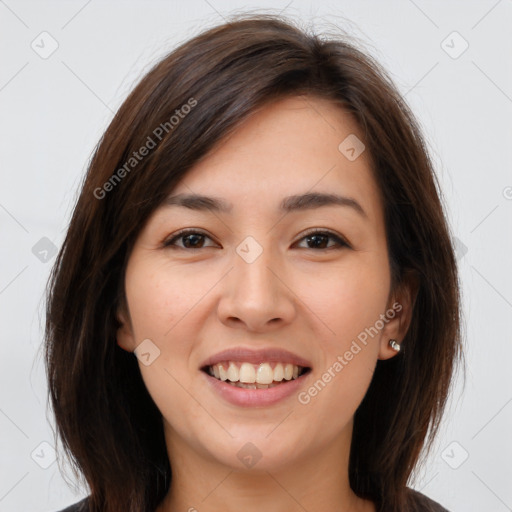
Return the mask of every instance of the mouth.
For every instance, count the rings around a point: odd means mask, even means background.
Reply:
[[[296,380],[309,373],[311,368],[291,363],[279,362],[264,362],[257,364],[244,361],[222,361],[215,364],[202,367],[201,370],[210,376],[218,380],[235,387],[247,389],[267,389],[280,386],[290,381]]]
[[[224,350],[203,361],[199,367],[213,393],[232,404],[241,407],[267,407],[278,403],[289,398],[306,384],[307,375],[312,372],[312,364],[307,360],[289,351],[270,346],[266,348],[256,349],[252,347],[237,347]]]

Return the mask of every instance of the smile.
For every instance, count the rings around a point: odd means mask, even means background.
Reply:
[[[275,362],[265,362],[258,364],[253,364],[249,362],[229,361],[223,361],[205,368],[209,375],[219,380],[236,387],[248,389],[268,389],[280,385],[284,382],[298,379],[301,376],[309,371],[309,368],[289,363]]]
[[[258,348],[245,346],[231,347],[215,354],[202,361],[199,367],[200,372],[204,377],[207,388],[217,397],[223,401],[239,407],[267,407],[282,401],[300,392],[312,371],[312,363],[307,359],[299,355],[279,347],[270,345]]]

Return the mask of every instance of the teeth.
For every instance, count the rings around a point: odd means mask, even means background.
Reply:
[[[268,385],[264,384],[260,384],[256,383],[248,384],[240,382],[229,382],[229,384],[235,387],[239,387],[247,389],[265,389],[274,387],[278,385],[279,384],[273,383]]]
[[[227,372],[227,379],[232,382],[236,382],[239,381],[239,370],[237,366],[232,362],[230,362],[229,365]]]
[[[263,389],[269,387],[273,387],[284,380],[288,381],[293,379],[297,379],[302,369],[302,367],[288,363],[287,364],[279,363],[275,364],[273,369],[271,363],[266,362],[256,365],[246,362],[238,363],[231,361],[216,364],[209,367],[209,374],[220,380],[228,382],[237,386],[252,389]]]
[[[284,369],[282,364],[280,363],[278,363],[274,369],[274,378],[273,376],[274,381],[278,381],[279,382],[283,380],[284,376]]]
[[[268,363],[261,363],[258,368],[256,378],[256,382],[260,384],[271,384],[273,381],[273,371]]]
[[[227,373],[222,364],[214,365],[219,367],[218,368],[220,380],[225,381],[227,380]]]
[[[256,381],[256,372],[253,365],[249,363],[243,363],[240,368],[239,377],[239,381],[243,383],[255,383]]]

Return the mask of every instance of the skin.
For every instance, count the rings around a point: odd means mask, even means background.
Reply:
[[[375,511],[375,503],[357,497],[349,487],[348,466],[354,414],[369,386],[377,360],[397,355],[388,345],[390,339],[402,340],[409,326],[412,303],[410,287],[392,291],[382,203],[371,169],[368,150],[351,162],[337,148],[350,133],[364,140],[358,125],[343,109],[324,99],[302,96],[274,101],[258,111],[189,172],[172,193],[196,193],[223,198],[233,204],[231,213],[199,212],[175,205],[156,209],[139,236],[128,261],[125,282],[127,309],[120,309],[117,316],[123,324],[118,333],[118,345],[131,352],[148,337],[161,352],[150,365],[139,364],[146,387],[161,412],[173,475],[171,489],[156,511],[254,511],[281,512],[299,510]],[[239,407],[226,402],[208,384],[199,368],[204,359],[222,350],[237,346],[260,348],[271,346],[287,349],[312,362],[312,372],[305,378],[301,391],[307,390],[344,354],[362,331],[374,324],[397,301],[402,309],[353,357],[307,405],[299,403],[296,394],[268,407]],[[350,207],[330,206],[284,214],[277,209],[282,197],[308,192],[333,192],[356,199],[366,213],[366,218]],[[235,250],[249,234],[264,250],[254,262],[248,263]],[[190,238],[176,240],[174,248],[161,246],[182,228],[196,228],[208,236],[191,245]],[[236,455],[247,442],[252,442],[263,456],[252,468],[245,467]],[[332,231],[350,244],[338,246],[334,238],[322,238],[320,248],[303,236],[311,228]]]

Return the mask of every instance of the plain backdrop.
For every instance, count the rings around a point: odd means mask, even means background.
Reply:
[[[512,316],[512,0],[458,1],[327,1],[287,0],[246,2],[222,0],[152,1],[36,1],[4,0],[0,2],[0,322],[0,511],[52,512],[79,500],[88,490],[64,481],[55,458],[52,414],[47,411],[47,391],[41,352],[45,284],[65,231],[90,154],[122,101],[144,72],[173,47],[233,13],[244,11],[281,13],[312,25],[320,32],[334,23],[357,38],[387,69],[416,114],[424,130],[443,190],[456,243],[463,289],[467,369],[465,389],[459,377],[434,451],[412,485],[454,512],[504,512],[512,509],[512,388],[510,377],[512,350],[509,321]]]

